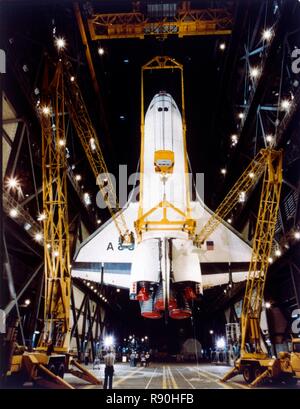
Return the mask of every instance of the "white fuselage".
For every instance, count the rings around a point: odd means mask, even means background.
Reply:
[[[140,211],[139,216],[146,215],[145,220],[149,222],[149,228],[144,229],[141,236],[141,240],[134,252],[131,275],[131,281],[143,281],[158,282],[161,276],[163,280],[169,277],[172,264],[174,282],[187,281],[201,282],[200,264],[197,255],[192,252],[193,244],[188,235],[182,228],[172,228],[172,224],[165,223],[164,212],[169,222],[183,222],[189,213],[189,190],[187,170],[187,159],[182,117],[180,112],[173,98],[168,93],[159,93],[154,96],[145,115],[144,130],[141,153],[141,172],[140,201],[139,205]],[[155,171],[154,159],[156,151],[172,151],[174,155],[174,167],[172,173],[164,175]],[[161,260],[159,265],[158,252],[158,240],[162,240],[160,247]],[[168,203],[172,206],[159,206],[163,201]],[[150,222],[158,222],[153,229]],[[172,252],[172,260],[168,259]],[[172,239],[171,245],[168,239]],[[172,250],[168,249],[172,244]]]
[[[180,112],[173,98],[168,94],[156,94],[152,100],[145,115],[144,136],[144,147],[141,153],[143,157],[142,182],[141,191],[142,189],[141,205],[145,214],[163,200],[165,192],[165,199],[185,213],[187,212],[187,202],[188,186],[186,186],[186,157],[182,119]],[[173,173],[168,176],[165,183],[162,182],[162,178],[160,173],[155,172],[154,159],[155,152],[161,150],[174,152],[175,163]],[[150,216],[152,221],[161,219],[162,208]],[[172,220],[181,219],[180,214],[172,212],[168,209],[168,215]]]

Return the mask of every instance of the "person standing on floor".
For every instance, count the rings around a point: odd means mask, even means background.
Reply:
[[[150,355],[148,351],[147,351],[145,355],[146,363],[146,367],[150,366],[149,365],[150,359]]]
[[[103,389],[112,389],[113,378],[114,372],[115,354],[113,353],[111,349],[108,349],[107,353],[104,358],[105,368],[104,376],[105,374],[104,380],[104,384]]]

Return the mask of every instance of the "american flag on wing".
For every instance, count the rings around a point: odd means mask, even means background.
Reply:
[[[207,250],[214,250],[214,242],[212,241],[206,241],[206,244]]]

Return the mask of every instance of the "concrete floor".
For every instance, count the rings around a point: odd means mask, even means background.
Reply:
[[[139,367],[130,367],[129,364],[117,363],[115,366],[115,372],[113,380],[113,388],[116,389],[249,389],[242,376],[237,376],[226,383],[220,382],[220,378],[231,368],[227,366],[208,364],[196,364],[152,363],[149,368]],[[84,382],[66,373],[65,380],[77,388],[84,389],[101,389],[103,386],[98,386],[88,385]],[[300,381],[296,387],[282,384],[278,385],[272,384],[269,382],[259,387],[262,388],[292,388],[300,389]],[[104,365],[102,364],[100,369],[93,370],[91,365],[89,368],[98,378],[103,379],[104,373]]]

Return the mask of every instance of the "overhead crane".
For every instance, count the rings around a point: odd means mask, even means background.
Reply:
[[[150,11],[146,14],[138,10],[134,10],[128,13],[93,13],[88,19],[88,26],[90,34],[92,40],[122,39],[126,38],[143,39],[147,36],[164,37],[175,35],[181,38],[187,36],[210,35],[227,35],[231,34],[232,22],[232,15],[229,10],[220,8],[216,9],[191,9],[189,1],[182,1],[176,10],[170,9],[168,14],[164,15],[164,9],[156,11],[163,16],[158,18],[155,12],[152,16]],[[165,5],[163,4],[158,4],[157,7]]]

